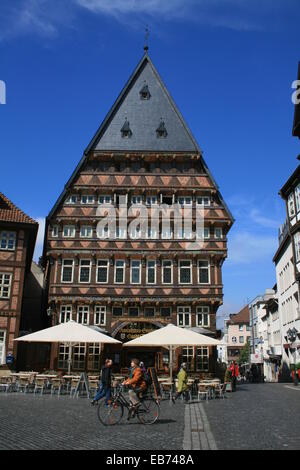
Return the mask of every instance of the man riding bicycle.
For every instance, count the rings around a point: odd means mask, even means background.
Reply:
[[[128,379],[127,379],[121,384],[131,387],[129,391],[129,397],[131,405],[129,416],[134,415],[136,410],[140,404],[140,399],[142,395],[147,389],[147,385],[145,380],[144,375],[140,367],[140,361],[135,358],[131,360],[131,371]]]

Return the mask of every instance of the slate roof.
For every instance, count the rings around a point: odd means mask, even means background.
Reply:
[[[85,153],[91,150],[153,151],[192,152],[199,152],[200,150],[188,127],[161,79],[146,51],[139,63],[96,133]],[[129,121],[132,134],[129,139],[123,139],[121,131],[125,121]],[[162,120],[167,130],[167,137],[162,139],[158,138],[156,130]],[[150,95],[148,99],[141,99],[141,91],[147,87]]]
[[[6,222],[21,223],[38,225],[38,223],[27,215],[16,206],[2,193],[0,191],[0,222]]]

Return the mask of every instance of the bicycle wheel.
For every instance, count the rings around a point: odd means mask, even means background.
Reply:
[[[141,403],[137,411],[137,416],[139,420],[142,424],[152,424],[158,420],[160,409],[158,404],[155,399],[149,398],[145,398]]]
[[[103,425],[107,426],[111,425],[115,425],[119,423],[123,416],[124,411],[122,403],[118,401],[112,401],[110,404],[106,405],[105,400],[102,400],[98,406],[98,410],[97,411],[99,420]]]

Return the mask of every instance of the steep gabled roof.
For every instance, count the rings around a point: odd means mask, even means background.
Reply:
[[[228,324],[239,324],[244,323],[248,324],[250,316],[249,309],[248,305],[244,306],[241,311],[235,314],[231,314],[229,319]]]
[[[192,134],[162,81],[147,52],[142,58],[88,146],[85,153],[95,150],[148,151],[199,152],[200,150]],[[121,132],[122,127],[128,119],[132,133],[131,138],[123,138]],[[166,138],[158,138],[156,132],[162,119],[168,132]],[[149,94],[149,99],[142,99],[141,93],[147,87]]]
[[[38,225],[38,223],[27,215],[16,206],[2,193],[0,191],[0,222],[6,222],[21,223]]]
[[[165,86],[146,51],[139,63],[86,149],[83,155],[66,184],[64,189],[49,213],[47,219],[51,218],[68,192],[70,187],[88,158],[89,152],[93,150],[114,151],[142,151],[159,152],[183,152],[199,154],[206,173],[210,178],[233,224],[234,218],[226,204],[212,175],[203,157],[202,152]],[[122,138],[121,131],[127,121],[129,121],[132,134],[129,138]],[[157,131],[163,121],[167,138],[158,138]],[[145,100],[141,99],[140,93],[145,90],[145,86],[151,98]]]

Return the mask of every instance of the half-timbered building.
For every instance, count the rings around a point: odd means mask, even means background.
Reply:
[[[13,367],[16,367],[17,346],[14,340],[19,334],[22,313],[27,314],[23,311],[24,289],[24,284],[30,273],[32,260],[38,228],[38,223],[32,219],[12,203],[4,194],[0,193],[0,369],[6,367],[6,359],[10,354]],[[30,326],[30,320],[28,324]]]
[[[72,320],[104,329],[117,339],[125,341],[170,323],[213,335],[216,331],[216,314],[223,298],[222,265],[227,255],[227,235],[233,219],[203,158],[202,152],[155,68],[146,50],[141,60],[85,151],[83,156],[47,218],[44,251],[44,258],[49,307],[54,323]],[[175,216],[171,214],[170,225],[165,227],[160,213],[158,226],[138,224],[135,217],[142,205],[146,215],[162,205],[168,208],[175,204],[183,211],[188,209],[192,215],[192,228],[184,227],[175,234]],[[121,366],[128,365],[130,356],[136,355],[148,365],[155,365],[159,371],[168,365],[168,353],[162,349],[144,350],[124,350],[115,352],[113,360]],[[175,361],[186,360],[191,370],[208,371],[213,367],[214,351],[203,348],[181,348]],[[99,345],[89,345],[88,350],[83,346],[74,349],[73,367],[79,369],[87,365],[90,370],[99,368]],[[52,349],[51,367],[65,368],[69,349],[62,345]],[[191,238],[196,231],[196,210],[200,208],[205,219],[201,231],[201,247]],[[116,225],[98,226],[108,208],[115,208],[117,219]]]

